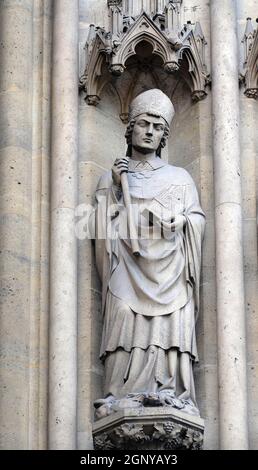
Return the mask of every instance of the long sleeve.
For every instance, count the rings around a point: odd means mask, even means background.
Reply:
[[[185,213],[186,221],[184,243],[185,241],[186,271],[187,281],[193,286],[194,292],[196,316],[198,315],[199,309],[199,289],[200,283],[201,261],[201,248],[205,225],[205,215],[200,206],[198,194],[195,185],[193,184],[187,186],[185,202]]]
[[[108,284],[116,258],[117,246],[116,248],[115,229],[115,225],[113,221],[120,208],[119,202],[121,195],[121,191],[119,187],[112,185],[111,173],[109,172],[100,179],[95,194],[95,206],[94,221],[96,237],[95,238],[95,247],[96,265],[99,276],[102,283],[102,308],[104,312]]]

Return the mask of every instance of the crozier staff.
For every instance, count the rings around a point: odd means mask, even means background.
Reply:
[[[127,176],[129,159],[125,159],[117,160],[114,165],[118,171],[118,174],[114,170],[113,174],[114,180],[119,187],[121,183],[124,203],[126,209],[127,217],[127,222],[129,230],[130,239],[131,241],[132,251],[135,256],[139,256],[140,254],[138,239],[138,235],[134,220],[132,204],[128,182]]]

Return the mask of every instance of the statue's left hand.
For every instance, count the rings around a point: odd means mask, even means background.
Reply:
[[[177,232],[183,230],[185,225],[186,225],[186,219],[184,215],[182,214],[178,214],[169,220],[167,220],[161,219],[158,215],[151,211],[146,211],[142,214],[152,223],[149,225],[156,225],[162,228],[164,233],[168,234],[172,232]]]
[[[186,223],[186,219],[184,215],[180,214],[179,214],[175,216],[173,220],[172,218],[171,229],[172,232],[176,232],[182,230],[183,230],[184,227]]]

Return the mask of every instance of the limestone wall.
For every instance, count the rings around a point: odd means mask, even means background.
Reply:
[[[0,377],[1,387],[0,418],[1,428],[0,447],[7,449],[46,448],[47,420],[48,349],[47,345],[48,331],[48,313],[49,193],[50,97],[51,25],[51,0],[41,1],[34,1],[3,0],[0,5],[0,60],[1,64],[0,81],[0,162],[1,168],[0,221],[1,237],[0,235],[1,307],[0,317],[1,321],[0,334],[1,354]]]
[[[50,242],[50,199],[56,179],[51,177],[51,107],[53,0],[1,0],[0,5],[0,176],[0,268],[1,286],[0,319],[0,449],[44,449],[48,448],[49,348],[49,261],[51,249]],[[201,308],[197,330],[197,336],[200,361],[195,370],[198,403],[206,423],[205,449],[218,449],[221,445],[218,368],[217,364],[219,345],[217,338],[215,221],[214,200],[214,145],[212,137],[212,99],[210,87],[206,98],[196,104],[192,100],[189,88],[183,79],[167,78],[161,74],[158,82],[153,74],[143,70],[138,76],[130,92],[133,97],[145,88],[162,85],[173,101],[176,111],[167,148],[163,151],[163,158],[176,165],[186,168],[195,180],[207,219],[206,233],[203,248],[201,287]],[[243,82],[239,88],[240,120],[241,168],[244,256],[245,306],[247,337],[248,415],[250,449],[257,449],[258,435],[258,339],[257,316],[258,310],[257,247],[257,202],[258,186],[257,167],[258,137],[257,130],[258,110],[257,101],[245,97]],[[92,449],[93,400],[102,396],[103,369],[98,357],[102,331],[101,304],[101,286],[96,272],[92,242],[83,239],[78,241],[78,397],[77,401],[78,427],[77,440],[79,449]],[[92,202],[97,182],[101,174],[112,166],[114,159],[125,154],[124,125],[120,119],[122,95],[118,96],[112,82],[103,89],[99,106],[89,106],[84,100],[85,94],[81,91],[79,106],[79,136],[78,175],[79,215],[85,204]],[[85,47],[90,23],[109,29],[110,20],[106,0],[79,0],[79,48],[80,74],[85,70]],[[205,61],[209,72],[211,68],[211,37],[210,4],[205,0],[183,0],[182,21],[200,21],[207,43]],[[257,18],[257,5],[255,0],[237,0],[239,59],[239,71],[242,72],[243,54],[242,40],[247,17]],[[127,72],[119,90],[127,90]],[[237,412],[238,408],[238,390],[233,390]],[[55,90],[66,86],[61,77]]]

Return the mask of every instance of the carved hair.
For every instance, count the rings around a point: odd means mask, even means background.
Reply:
[[[128,146],[127,152],[127,156],[130,157],[132,156],[132,136],[134,127],[136,120],[132,119],[129,123],[126,130],[125,136]],[[164,133],[161,140],[159,148],[157,150],[157,156],[161,158],[161,152],[163,148],[165,148],[169,134],[170,128],[169,126],[166,122],[165,125]]]

